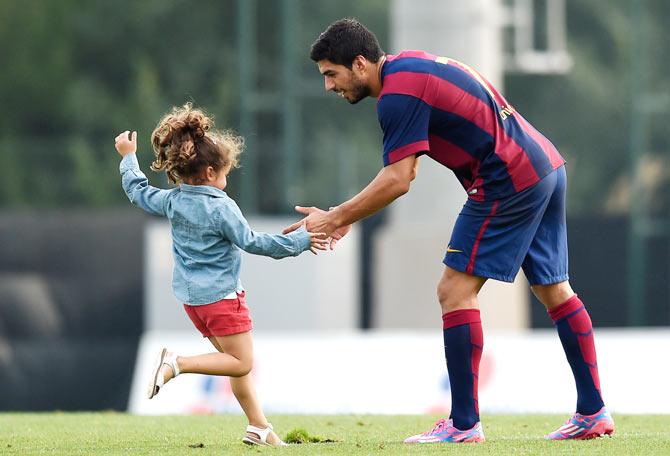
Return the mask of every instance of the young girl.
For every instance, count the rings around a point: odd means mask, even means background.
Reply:
[[[318,233],[309,233],[304,228],[287,235],[273,235],[252,231],[237,205],[224,191],[229,171],[238,165],[238,157],[243,147],[243,139],[229,132],[213,131],[213,121],[201,111],[188,104],[171,111],[159,122],[151,137],[155,158],[151,168],[155,171],[165,170],[170,182],[180,185],[173,189],[163,190],[150,186],[146,177],[139,168],[136,156],[136,132],[123,132],[115,138],[115,148],[122,157],[120,165],[123,189],[132,203],[152,214],[167,217],[171,225],[174,261],[173,292],[182,303],[193,324],[219,351],[195,356],[178,356],[162,348],[149,386],[148,397],[153,398],[166,383],[181,373],[194,373],[229,376],[232,390],[250,423],[243,441],[248,444],[267,445],[284,445],[261,410],[250,373],[253,364],[252,325],[240,279],[241,249],[251,253],[278,258],[298,255],[304,251],[326,250],[326,240]]]

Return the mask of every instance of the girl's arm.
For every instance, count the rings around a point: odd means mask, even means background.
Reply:
[[[236,203],[231,199],[227,198],[223,209],[219,212],[221,219],[219,224],[223,236],[242,249],[249,253],[266,256],[278,259],[290,256],[296,256],[305,251],[310,249],[311,244],[318,241],[312,239],[319,236],[308,233],[303,227],[287,235],[275,235],[253,231],[244,217]]]
[[[136,133],[134,131],[131,138],[127,130],[116,137],[115,146],[122,158],[119,168],[122,179],[122,186],[131,203],[154,215],[165,216],[167,198],[171,191],[159,189],[148,184],[148,179],[140,169],[135,153],[136,149]]]

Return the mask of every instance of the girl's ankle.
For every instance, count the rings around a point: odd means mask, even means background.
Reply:
[[[261,421],[253,422],[249,421],[249,425],[252,426],[256,427],[260,429],[265,429],[269,427],[270,426],[269,422],[265,421],[266,422],[259,422]]]

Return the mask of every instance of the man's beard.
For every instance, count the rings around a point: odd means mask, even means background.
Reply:
[[[363,84],[359,84],[352,88],[352,98],[347,98],[347,101],[351,104],[355,104],[370,95],[371,90],[368,86]]]

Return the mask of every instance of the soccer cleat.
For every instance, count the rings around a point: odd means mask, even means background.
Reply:
[[[563,440],[570,439],[585,440],[603,436],[604,435],[612,435],[615,431],[615,427],[613,419],[604,406],[599,411],[592,415],[583,415],[576,413],[557,430],[547,435],[545,439],[554,440]]]
[[[470,430],[460,430],[453,426],[453,420],[440,419],[431,430],[424,433],[412,436],[404,440],[404,443],[455,443],[466,442],[481,443],[485,441],[483,430],[480,422],[477,422]]]

